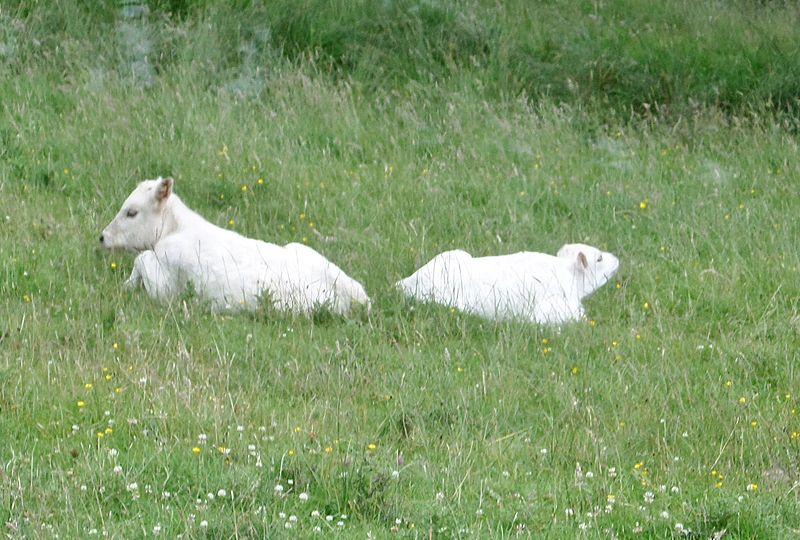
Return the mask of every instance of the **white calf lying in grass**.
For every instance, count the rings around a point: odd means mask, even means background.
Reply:
[[[280,246],[244,237],[232,231],[215,226],[187,207],[173,191],[173,178],[142,181],[123,204],[121,210],[100,236],[100,241],[105,248],[123,248],[140,252],[125,286],[133,288],[141,282],[150,296],[164,301],[177,297],[190,284],[201,298],[210,300],[214,310],[257,307],[262,295],[278,309],[307,314],[319,306],[325,306],[333,312],[343,314],[359,303],[369,306],[369,299],[363,287],[323,256],[309,247],[296,243]]]
[[[583,318],[584,312],[581,300],[606,283],[618,271],[619,261],[615,256],[584,244],[569,244],[562,247],[556,256],[533,252],[521,252],[508,255],[476,258],[464,251],[458,250],[441,253],[414,273],[396,284],[407,296],[421,301],[439,303],[493,320],[518,319],[544,324],[558,324]]]

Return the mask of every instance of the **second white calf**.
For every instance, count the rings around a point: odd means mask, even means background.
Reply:
[[[517,319],[543,324],[559,324],[584,318],[583,299],[608,281],[618,271],[619,261],[614,255],[583,244],[569,244],[562,247],[556,256],[533,252],[522,252],[501,256],[473,257],[465,251],[457,250],[441,253],[408,277],[397,282],[396,286],[407,296],[421,301],[438,303],[494,320]]]

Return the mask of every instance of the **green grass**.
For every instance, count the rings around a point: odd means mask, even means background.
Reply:
[[[726,529],[725,538],[787,538],[800,528],[800,421],[797,417],[800,274],[797,180],[800,158],[792,109],[796,104],[796,13],[783,4],[706,3],[680,19],[689,4],[608,2],[596,15],[592,3],[510,3],[497,11],[482,3],[401,2],[338,10],[313,2],[233,5],[157,1],[147,20],[124,19],[113,2],[89,12],[76,3],[7,2],[0,10],[0,510],[0,523],[9,537],[154,536],[200,538],[311,536],[314,526],[335,537],[475,538],[680,537],[677,522],[702,539]],[[270,312],[216,317],[190,296],[167,307],[122,287],[134,255],[101,251],[96,238],[139,179],[172,174],[182,199],[213,222],[276,243],[306,241],[366,285],[375,305],[369,316],[294,318]],[[553,252],[568,240],[595,244],[621,257],[618,278],[586,301],[589,321],[556,329],[511,323],[498,324],[401,299],[391,285],[446,248],[464,248],[479,256],[525,250]],[[519,62],[547,42],[554,52],[542,76],[586,78],[590,53],[619,69],[649,57],[654,79],[634,70],[578,92],[543,90]],[[124,20],[149,36],[153,71],[132,69],[139,56],[122,42]],[[634,21],[653,36],[634,40],[620,21]],[[652,80],[665,81],[673,99],[651,98]],[[749,55],[751,68],[738,70],[730,55]],[[663,43],[675,43],[675,56],[657,54]]]

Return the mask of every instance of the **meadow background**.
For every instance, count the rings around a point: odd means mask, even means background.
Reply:
[[[0,1],[0,527],[5,538],[168,537],[508,538],[787,538],[800,531],[799,317],[798,313],[800,9],[792,2],[385,0],[46,2]],[[375,304],[369,316],[295,318],[270,312],[217,317],[190,295],[167,307],[157,304],[142,291],[122,291],[134,255],[102,251],[96,238],[138,180],[172,174],[182,199],[213,222],[275,243],[306,242],[364,283]],[[406,302],[391,287],[441,250],[463,248],[478,256],[526,250],[553,252],[563,243],[581,241],[612,251],[622,260],[619,275],[587,301],[588,321],[556,329],[511,323],[496,324],[445,309]]]

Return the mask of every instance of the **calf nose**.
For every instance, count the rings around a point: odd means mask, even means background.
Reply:
[[[99,238],[99,240],[101,244],[104,243],[104,236],[102,233]]]

